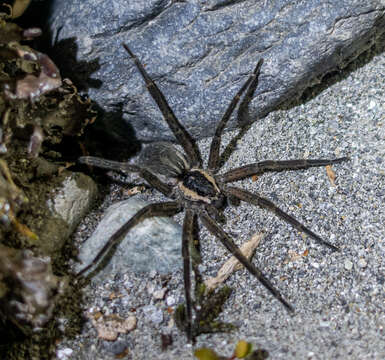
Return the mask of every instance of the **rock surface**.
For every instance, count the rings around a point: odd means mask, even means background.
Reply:
[[[250,107],[250,121],[254,121],[321,80],[324,75],[340,69],[369,47],[385,30],[385,4],[383,0],[343,0],[336,2],[313,0],[302,2],[293,2],[288,0],[266,1],[212,0],[169,1],[163,0],[143,0],[132,2],[121,0],[110,1],[90,0],[54,0],[52,4],[52,11],[49,23],[52,32],[57,41],[53,57],[62,70],[62,76],[70,76],[78,86],[88,89],[90,95],[106,112],[105,120],[110,131],[127,137],[147,140],[173,138],[158,108],[147,92],[142,79],[121,45],[125,41],[145,65],[147,70],[156,81],[180,120],[195,137],[202,138],[213,134],[215,125],[224,112],[231,99],[242,85],[260,58],[265,59],[260,78],[260,83]],[[127,123],[134,128],[127,132]],[[234,119],[229,126],[237,125]]]
[[[177,224],[169,218],[165,217],[153,217],[145,220],[130,230],[118,246],[116,250],[108,260],[106,266],[99,270],[95,276],[100,277],[106,274],[131,271],[136,273],[147,272],[154,270],[162,274],[167,274],[181,267],[181,226]],[[116,231],[142,208],[149,204],[142,200],[134,198],[133,198],[114,204],[106,211],[105,215],[90,238],[84,243],[80,251],[79,258],[82,263],[77,266],[77,271],[81,270],[84,266],[90,264],[100,249],[107,241],[112,234]]]
[[[75,229],[79,222],[90,209],[97,196],[97,187],[94,181],[88,176],[81,173],[72,173],[68,172],[58,187],[51,192],[45,206],[44,218],[40,220],[38,232],[40,240],[39,241],[40,246],[46,254],[52,254],[61,249],[64,243]]]

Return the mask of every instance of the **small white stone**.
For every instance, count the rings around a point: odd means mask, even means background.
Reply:
[[[155,324],[159,324],[163,322],[163,314],[162,310],[153,305],[148,305],[143,308],[143,311],[145,315],[149,320]]]
[[[153,292],[153,295],[154,299],[160,300],[163,299],[167,290],[166,288],[162,288],[162,289],[157,290]]]
[[[350,260],[346,260],[344,266],[346,270],[351,270],[353,266],[353,264]]]
[[[373,100],[372,99],[369,103],[368,108],[370,110],[376,107],[376,102]]]
[[[168,325],[166,325],[170,328],[173,328],[175,324],[174,318],[172,316],[168,322]]]
[[[167,306],[171,306],[175,305],[176,301],[174,297],[173,296],[169,296],[166,298],[166,302]]]
[[[364,268],[367,266],[367,263],[365,259],[361,258],[362,259],[359,259],[358,263],[359,267]]]
[[[320,327],[326,328],[324,327],[329,327],[330,325],[331,324],[327,321],[322,321],[324,320],[320,321],[320,325],[319,323]]]
[[[57,352],[57,358],[61,360],[65,360],[69,358],[72,355],[73,351],[71,348],[65,348],[63,349],[59,349]]]
[[[151,283],[147,283],[146,288],[148,294],[151,295],[153,294],[155,290],[155,286],[154,284],[150,282]]]

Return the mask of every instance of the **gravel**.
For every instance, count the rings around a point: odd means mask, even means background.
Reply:
[[[329,179],[325,168],[314,168],[306,170],[264,174],[255,181],[248,179],[236,184],[267,197],[323,237],[340,247],[340,252],[332,252],[304,236],[266,211],[249,205],[228,208],[225,212],[228,220],[225,228],[233,237],[237,244],[241,244],[257,232],[266,232],[253,260],[296,308],[295,315],[291,316],[246,270],[237,271],[226,283],[235,290],[225,305],[221,320],[237,324],[240,329],[230,334],[200,335],[195,347],[209,347],[224,355],[230,356],[237,341],[244,339],[268,351],[271,359],[385,359],[385,343],[383,336],[385,321],[385,230],[385,208],[384,204],[385,186],[385,54],[379,51],[360,57],[349,70],[329,79],[322,91],[317,90],[305,103],[277,111],[258,121],[238,141],[225,169],[260,160],[275,159],[350,157],[350,161],[331,167],[336,176],[335,187]],[[134,314],[137,319],[137,328],[127,334],[119,334],[119,348],[125,348],[131,359],[193,359],[192,346],[187,344],[185,336],[177,329],[170,314],[183,299],[183,272],[179,270],[169,275],[150,274],[146,276],[129,272],[105,275],[100,283],[93,282],[84,289],[84,311],[100,311],[106,314],[115,313],[122,317]],[[116,355],[102,340],[98,339],[90,321],[86,321],[82,332],[73,339],[63,339],[58,345],[58,354],[69,354],[71,359],[114,359]],[[213,237],[201,231],[205,276],[214,276],[228,255]],[[88,236],[96,226],[104,209],[120,198],[122,193],[117,185],[113,185],[110,193],[99,207],[82,222],[75,238],[80,241]],[[171,334],[173,342],[165,351],[161,351],[161,334]],[[207,157],[211,138],[199,142],[202,153]],[[168,289],[163,298],[155,298],[148,289]],[[224,146],[236,135],[235,131],[224,134]],[[161,196],[154,192],[148,195],[148,201],[160,200]]]

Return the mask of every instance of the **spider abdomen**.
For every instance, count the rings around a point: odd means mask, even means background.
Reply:
[[[214,178],[207,172],[203,170],[199,169],[192,169],[184,173],[179,183],[179,187],[182,192],[183,196],[187,199],[193,201],[201,201],[205,202],[209,204],[218,199],[220,194],[220,190],[217,185]]]

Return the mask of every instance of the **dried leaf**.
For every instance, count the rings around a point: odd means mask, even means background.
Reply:
[[[92,314],[88,314],[88,316],[91,320],[93,325],[96,329],[98,333],[98,337],[105,340],[111,341],[115,341],[117,338],[119,333],[126,333],[136,328],[136,316],[130,315],[125,319],[122,318],[115,314],[109,315],[100,315],[99,311],[96,315]]]
[[[143,192],[145,189],[145,187],[143,186],[135,186],[135,187],[128,189],[124,191],[125,194],[131,196],[136,194],[139,193]]]
[[[21,234],[27,237],[34,242],[38,241],[39,239],[38,235],[37,235],[24,224],[20,223],[14,215],[12,211],[10,210],[8,214],[8,216],[16,230]]]
[[[33,242],[38,240],[38,236],[25,225],[19,222],[16,217],[19,207],[28,202],[28,200],[21,189],[19,189],[13,181],[11,173],[5,160],[0,159],[0,222],[7,225],[11,223],[18,232],[27,237]]]
[[[72,166],[76,165],[76,163],[74,162],[65,162],[64,166],[60,166],[59,165],[58,170],[57,172],[59,176],[64,170],[65,170]]]
[[[127,358],[127,357],[129,353],[129,352],[128,348],[126,348],[120,353],[115,355],[115,358],[118,359],[122,359]]]
[[[289,250],[288,253],[288,257],[289,258],[285,259],[284,264],[288,264],[289,262],[293,262],[297,261],[303,257],[305,257],[308,255],[309,251],[307,248],[301,255],[293,250]]]
[[[53,90],[61,86],[62,82],[59,70],[53,62],[47,55],[34,50],[25,50],[20,48],[16,48],[15,51],[19,58],[30,61],[34,61],[40,65],[40,74],[36,76],[32,74],[28,74],[23,78],[16,81],[15,89],[12,89],[11,85],[7,83],[4,86],[4,94],[10,99],[29,99],[34,102],[40,95]]]
[[[242,268],[243,267],[233,255],[219,270],[216,277],[210,278],[205,281],[205,283],[207,290],[211,290],[215,288],[220,284],[224,282],[232,273]],[[259,233],[252,236],[250,240],[244,243],[240,248],[241,251],[246,258],[250,259],[256,248],[259,244],[263,236],[263,233]]]
[[[219,360],[219,358],[217,354],[212,350],[207,348],[200,348],[194,351],[195,358],[196,357],[200,360]]]
[[[251,344],[243,340],[239,340],[237,344],[235,349],[234,354],[238,359],[244,358],[251,352],[252,348]]]
[[[12,18],[17,18],[21,16],[30,4],[31,0],[15,0],[13,4],[12,11]]]
[[[336,176],[333,170],[332,169],[331,165],[327,165],[326,168],[327,175],[330,181],[333,186],[336,186],[335,182]]]

